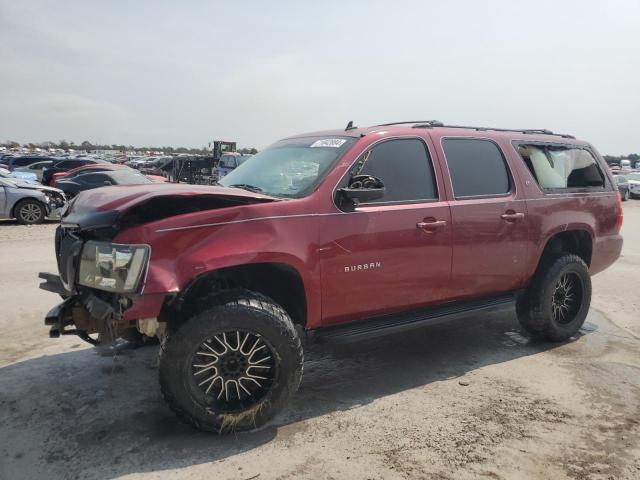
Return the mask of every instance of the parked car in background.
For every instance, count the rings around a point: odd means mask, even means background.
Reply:
[[[51,166],[43,168],[42,183],[46,185],[51,185],[53,174],[61,172],[65,172],[83,165],[94,164],[108,164],[110,163],[100,159],[78,158],[73,159],[67,159],[54,162]]]
[[[82,174],[91,172],[106,171],[119,170],[126,169],[131,170],[131,168],[125,165],[118,164],[100,163],[97,164],[92,163],[88,164],[84,164],[76,167],[70,170],[54,173],[50,182],[50,186],[57,187],[57,182],[62,179],[70,180]]]
[[[154,183],[167,183],[169,182],[168,178],[165,177],[160,175],[155,175],[145,174],[146,177]]]
[[[628,179],[624,175],[620,175],[614,174],[613,177],[616,184],[620,193],[622,201],[626,201],[630,198],[629,183]]]
[[[38,156],[17,156],[8,158],[6,165],[9,170],[13,170],[16,168],[28,166],[34,163],[49,160],[53,162],[60,159],[54,157]]]
[[[14,178],[19,179],[28,183],[39,184],[39,182],[35,173],[24,172],[18,171],[8,171],[3,165],[0,169],[0,175],[4,178]]]
[[[629,193],[631,198],[640,197],[640,172],[631,172],[624,175],[628,181]]]
[[[73,198],[80,192],[106,186],[117,185],[128,185],[149,184],[154,183],[144,175],[137,171],[127,168],[128,169],[82,173],[70,179],[63,178],[57,181],[56,186],[63,191],[68,198]]]
[[[218,164],[215,170],[214,174],[214,178],[218,180],[224,177],[253,155],[244,155],[237,153],[226,153],[221,156]]]
[[[45,161],[36,162],[31,164],[27,166],[20,167],[16,167],[13,172],[22,172],[35,174],[38,181],[41,182],[42,180],[43,168],[49,167],[53,164],[53,160],[43,160]]]
[[[624,159],[620,161],[620,169],[623,170],[631,170],[632,166],[631,165],[631,161],[626,159]]]
[[[42,223],[45,218],[58,218],[66,202],[65,197],[61,190],[41,185],[37,185],[13,178],[0,176],[0,218],[15,218],[20,224],[35,224]]]

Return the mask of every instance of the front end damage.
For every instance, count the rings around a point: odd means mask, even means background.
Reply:
[[[71,202],[56,232],[55,245],[58,274],[40,273],[41,283],[40,288],[60,295],[64,301],[49,311],[45,318],[45,324],[50,327],[50,337],[55,338],[65,335],[76,335],[93,345],[110,343],[133,332],[138,336],[159,337],[163,335],[166,323],[163,313],[169,311],[179,292],[160,289],[145,292],[151,259],[151,246],[146,244],[144,238],[134,237],[138,242],[115,243],[122,232],[169,217],[185,217],[195,213],[257,203],[271,202],[276,199],[249,192],[212,187],[206,189],[190,186],[173,186],[119,189],[108,187],[82,193]]]
[[[40,273],[39,277],[45,281],[39,285],[41,289],[59,294],[65,300],[50,310],[45,317],[45,325],[50,326],[49,336],[56,339],[62,335],[75,335],[92,344],[109,343],[120,337],[128,330],[136,326],[125,314],[133,305],[136,295],[104,291],[82,285],[77,281],[84,248],[89,240],[83,239],[76,233],[61,226],[57,230],[55,243],[59,274]],[[157,329],[153,331],[147,324],[150,319],[144,319],[143,326],[146,333],[156,335]],[[95,333],[98,337],[92,337]]]
[[[82,294],[70,296],[61,303],[50,310],[45,317],[45,325],[50,326],[49,336],[54,339],[64,335],[76,335],[93,345],[110,342],[121,336],[126,329],[126,323],[122,322],[122,314],[109,302],[105,301],[90,293],[86,292]],[[58,283],[51,277],[60,278],[49,274],[45,286],[40,287],[51,292],[51,285]],[[89,334],[98,334],[98,338],[92,338]]]

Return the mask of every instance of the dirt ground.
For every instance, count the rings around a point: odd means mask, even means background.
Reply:
[[[640,319],[639,310],[640,258],[640,200],[625,203],[625,247],[619,263],[594,278],[594,305],[579,336],[561,345],[528,341],[513,314],[474,319],[339,348],[314,348],[308,352],[303,383],[287,409],[271,425],[259,431],[226,437],[200,433],[180,423],[164,405],[157,387],[157,346],[127,351],[115,357],[103,355],[74,337],[49,340],[42,316],[58,301],[56,295],[38,290],[38,271],[55,271],[53,248],[54,223],[30,228],[0,221],[0,479],[114,478],[315,479],[471,479],[640,479]]]

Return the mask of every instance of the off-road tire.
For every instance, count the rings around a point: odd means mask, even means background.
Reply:
[[[34,199],[26,199],[17,203],[14,209],[14,214],[17,222],[23,225],[39,224],[43,222],[46,216],[46,210],[42,203]]]
[[[549,255],[543,258],[529,286],[518,301],[516,306],[518,319],[522,327],[534,337],[552,341],[564,341],[576,334],[584,322],[589,309],[591,297],[591,280],[587,265],[580,257],[572,254],[563,254],[561,255]],[[576,305],[576,313],[565,323],[557,321],[554,317],[552,304],[555,288],[562,277],[567,274],[578,280],[581,287],[581,299]]]
[[[200,429],[222,434],[259,428],[273,418],[283,407],[300,384],[303,367],[303,352],[299,336],[289,315],[277,304],[267,297],[247,290],[234,290],[211,298],[207,305],[180,325],[169,330],[161,345],[159,364],[159,381],[162,395],[173,411],[184,421]],[[267,342],[274,355],[275,377],[264,397],[245,411],[228,413],[214,411],[193,388],[192,360],[195,352],[204,341],[229,330],[240,330],[254,332]]]

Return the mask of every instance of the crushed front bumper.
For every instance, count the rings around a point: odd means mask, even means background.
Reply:
[[[40,273],[39,277],[45,280],[39,287],[44,290],[60,294],[65,300],[50,310],[45,317],[45,325],[50,326],[49,336],[56,339],[62,335],[76,335],[95,346],[99,342],[88,335],[91,333],[98,333],[107,341],[113,340],[119,330],[115,326],[122,321],[122,313],[110,303],[92,293],[87,291],[76,294],[70,294],[65,288],[59,276],[47,273]]]

